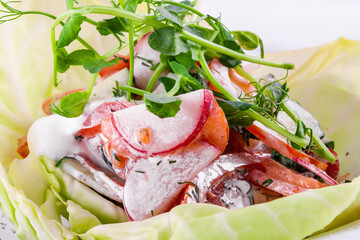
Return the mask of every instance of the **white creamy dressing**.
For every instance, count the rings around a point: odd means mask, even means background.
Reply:
[[[34,122],[30,128],[28,134],[28,142],[30,151],[38,156],[43,155],[55,160],[56,161],[69,154],[75,154],[80,152],[80,146],[74,136],[75,133],[81,129],[83,123],[89,114],[93,111],[102,103],[109,101],[114,101],[114,99],[104,99],[106,100],[93,101],[89,102],[86,107],[83,114],[75,118],[68,118],[55,114],[41,118]]]

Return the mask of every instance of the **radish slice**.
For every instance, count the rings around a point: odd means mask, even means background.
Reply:
[[[189,146],[178,150],[172,154],[140,159],[135,165],[127,179],[124,189],[124,207],[130,219],[135,220],[142,220],[169,210],[173,206],[178,203],[179,195],[183,188],[188,184],[185,183],[192,179],[204,168],[218,156],[221,152],[220,150],[207,142],[199,140],[194,142]]]
[[[144,104],[135,106],[113,113],[112,118],[113,125],[117,131],[130,146],[136,150],[148,156],[173,151],[180,147],[188,145],[199,133],[203,127],[209,115],[214,97],[211,91],[207,90],[200,90],[179,96],[182,100],[180,111],[173,117],[162,119],[147,110]]]
[[[160,62],[160,52],[155,51],[149,46],[148,41],[149,35],[152,33],[148,33],[139,40],[134,49],[135,58],[134,59],[134,77],[136,86],[142,89],[145,89],[151,76],[152,76],[153,72],[150,68]],[[167,72],[165,72],[160,76],[166,76]]]
[[[229,69],[225,66],[221,64],[217,58],[215,58],[211,61],[210,66],[210,68],[214,78],[233,96],[235,97],[239,97],[241,93],[241,90],[233,85],[232,81],[230,80],[229,73]]]
[[[317,175],[323,179],[326,182],[331,185],[338,185],[339,183],[337,182],[327,174],[327,173],[313,165],[299,158],[295,157],[292,157],[293,160]]]
[[[255,121],[251,126],[247,127],[248,132],[249,131],[266,144],[280,153],[291,159],[294,157],[302,159],[306,162],[314,165],[324,171],[327,167],[327,165],[323,163],[318,161],[310,156],[302,152],[295,149],[288,144],[287,143],[285,138],[265,126],[259,122]]]

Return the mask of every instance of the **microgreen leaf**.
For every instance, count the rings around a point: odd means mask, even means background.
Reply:
[[[181,100],[180,98],[176,97],[168,97],[164,95],[159,95],[145,94],[144,97],[145,104],[148,110],[161,118],[174,117],[179,110],[180,110]]]
[[[297,123],[297,128],[295,134],[295,135],[300,137],[305,138],[306,134],[306,130],[307,130],[305,125],[303,121],[299,120]],[[302,149],[301,146],[298,145],[294,143],[291,143],[292,147],[296,149]]]
[[[73,9],[74,5],[74,1],[75,3],[79,3],[75,0],[66,0],[66,6],[67,10],[69,10]]]
[[[254,104],[246,102],[240,101],[231,101],[219,99],[217,99],[217,101],[225,113],[229,112],[244,111],[245,111],[253,107],[254,105]]]
[[[87,92],[76,92],[69,94],[61,99],[58,105],[54,104],[49,108],[52,112],[68,118],[77,117],[81,115],[83,113],[85,106],[88,102],[88,96]]]
[[[102,21],[97,22],[96,30],[103,36],[106,36],[111,34],[114,33],[122,35],[121,31],[122,32],[127,30],[122,21],[117,17],[114,17],[114,18],[102,20]]]
[[[66,61],[68,54],[65,48],[57,48],[55,52],[57,60],[56,63],[56,68],[57,72],[63,73],[67,71],[70,66]]]
[[[176,24],[180,26],[183,24],[182,20],[178,15],[177,13],[170,11],[165,8],[161,6],[158,6],[157,9],[159,11],[160,15],[171,22]]]
[[[81,29],[81,25],[85,18],[84,16],[77,14],[73,14],[67,21],[64,26],[64,27],[61,32],[59,38],[57,42],[57,48],[62,48],[67,46],[76,39]]]
[[[175,57],[175,58],[177,61],[178,62],[188,70],[198,61],[196,60],[194,60],[193,57],[192,52],[190,51],[186,53],[182,53],[176,56]]]
[[[188,10],[182,7],[170,4],[169,5],[165,7],[168,10],[172,12],[180,14],[183,13],[188,12]],[[192,6],[192,2],[190,1],[181,1],[180,3],[188,6]]]
[[[125,4],[124,9],[125,10],[135,13],[138,5],[139,4],[143,1],[141,0],[127,0]]]
[[[168,92],[173,88],[176,82],[176,80],[172,78],[168,77],[161,77],[157,80],[160,82],[164,85],[165,90]]]
[[[148,42],[151,48],[162,53],[163,54],[171,56],[175,56],[180,54],[181,53],[185,53],[189,51],[190,47],[188,43],[181,37],[181,33],[176,29],[172,27],[165,27],[155,30],[149,37],[149,38]]]
[[[240,126],[247,127],[251,125],[254,121],[254,119],[247,115],[244,111],[245,111],[255,106],[254,105],[254,104],[246,102],[240,101],[231,101],[219,99],[217,99],[217,102],[224,112],[227,118],[229,126]]]
[[[241,62],[242,61],[233,58],[226,55],[220,55],[222,56],[218,58],[221,63],[225,66],[229,68],[234,68],[234,67],[239,65]]]
[[[83,67],[91,73],[95,73],[99,72],[103,68],[112,66],[118,62],[118,58],[117,57],[109,61],[107,61],[103,59],[85,59],[83,63]]]
[[[247,31],[234,31],[233,30],[232,35],[233,33],[236,39],[243,48],[247,50],[251,50],[256,49],[259,45],[259,41],[260,41],[259,37],[255,34],[251,32]]]
[[[95,55],[93,51],[85,49],[79,49],[81,50],[77,50],[69,54],[66,58],[66,63],[70,65],[83,65],[84,60],[89,59],[94,59],[95,57]]]
[[[193,34],[203,38],[205,39],[209,39],[211,36],[213,32],[213,30],[196,25],[188,25],[184,27],[184,31],[185,30]]]

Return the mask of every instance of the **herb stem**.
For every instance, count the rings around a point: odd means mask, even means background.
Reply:
[[[293,69],[294,65],[290,63],[279,63],[263,59],[250,56],[237,52],[225,47],[207,40],[191,33],[183,29],[182,34],[185,38],[201,45],[204,47],[214,50],[221,53],[239,60],[242,60],[250,62],[258,63],[264,65],[280,68],[289,69]]]
[[[140,96],[144,96],[146,94],[151,94],[153,93],[144,90],[129,86],[121,85],[119,87],[120,91],[121,90],[129,92]]]
[[[305,139],[299,137],[289,132],[275,123],[269,120],[262,116],[252,109],[247,109],[249,110],[244,111],[247,115],[263,124],[278,133],[300,146],[305,147],[306,143]],[[210,70],[207,64],[205,59],[204,54],[200,54],[200,59],[199,59],[201,66],[206,74],[206,75],[208,79],[215,87],[219,91],[229,100],[234,101],[239,101],[239,99],[233,96],[220,85],[217,81],[212,75]]]
[[[200,55],[199,60],[201,66],[207,78],[214,86],[219,91],[229,100],[234,101],[238,101],[238,99],[230,94],[213,76],[209,67],[207,63],[203,51]]]
[[[332,163],[336,160],[332,153],[331,153],[325,145],[321,140],[316,134],[313,134],[312,137],[315,143],[318,148],[323,150],[325,155],[325,158],[331,162]],[[280,104],[280,108],[282,108],[291,119],[296,123],[300,120],[300,119],[297,113],[293,111],[289,105],[285,102],[284,102]],[[234,67],[235,71],[247,79],[252,83],[255,82],[259,82],[239,66],[235,66],[237,67]],[[265,89],[264,92],[267,96],[271,95],[268,89]],[[257,84],[253,84],[256,88],[257,88]],[[311,137],[309,132],[306,133]]]
[[[130,59],[129,68],[129,75],[128,86],[133,86],[133,82],[134,64],[134,30],[133,21],[130,20],[129,23],[129,61]],[[129,92],[127,92],[127,101],[130,101],[131,99],[131,93]]]
[[[200,17],[204,17],[205,15],[199,11],[192,7],[178,2],[168,1],[155,1],[155,3],[157,3],[162,4],[160,3],[174,5],[188,10],[194,13]],[[217,27],[210,19],[206,18],[204,19],[213,29],[217,29]]]
[[[91,80],[86,91],[89,96],[90,96],[91,93],[94,85],[95,85],[96,80],[98,76],[98,73],[96,73],[92,75]]]
[[[59,18],[63,18],[65,15],[65,18],[75,14],[82,14],[80,15],[89,14],[102,14],[116,16],[142,23],[153,27],[156,28],[166,27],[167,25],[156,20],[151,16],[137,14],[123,9],[104,6],[84,6],[86,7],[74,8],[75,9],[69,11],[58,17]]]
[[[330,163],[334,163],[336,160],[336,158],[334,156],[325,145],[319,137],[315,134],[310,135],[309,131],[306,131],[310,138],[311,137],[315,144],[318,148],[323,150],[324,156]],[[285,102],[285,103],[280,104],[280,106],[295,122],[299,121],[299,116],[293,111],[289,105]]]
[[[167,64],[166,64],[162,62],[161,61],[152,75],[147,85],[145,90],[151,92],[155,84],[155,83],[163,71],[167,68]]]

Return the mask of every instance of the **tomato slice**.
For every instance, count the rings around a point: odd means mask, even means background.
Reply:
[[[288,168],[273,160],[269,158],[263,160],[262,163],[265,169],[266,173],[270,176],[279,180],[303,187],[311,189],[322,188],[320,187],[326,186],[315,179],[313,178],[307,177]]]
[[[122,55],[116,55],[114,56],[119,58],[118,63],[109,67],[103,68],[103,69],[99,71],[99,76],[105,79],[110,76],[123,69],[129,67],[129,55],[124,56]]]
[[[302,152],[295,149],[288,144],[281,136],[277,134],[258,122],[254,122],[251,126],[247,127],[248,132],[249,131],[266,144],[280,153],[291,159],[296,158],[302,159],[302,160],[311,164],[324,171],[327,167],[327,164],[325,164]]]
[[[51,103],[52,104],[57,102],[61,99],[71,93],[82,91],[85,89],[74,89],[76,90],[72,90],[57,94],[54,95],[48,98],[44,101],[42,105],[42,109],[47,115],[51,115],[53,113],[50,110]]]
[[[309,190],[308,188],[303,187],[280,180],[273,177],[272,176],[257,169],[254,169],[250,171],[246,177],[246,179],[261,186],[279,193],[285,196],[288,196],[297,193],[303,192]]]
[[[97,134],[101,133],[101,124],[103,120],[110,117],[112,113],[131,106],[135,104],[129,102],[123,101],[119,101],[115,102],[107,102],[103,103],[94,110],[87,118],[84,122],[83,124],[83,128],[74,135],[78,136],[87,137],[91,137]]]
[[[199,134],[202,138],[207,140],[211,145],[215,146],[220,149],[222,153],[227,145],[229,137],[229,129],[226,117],[224,113],[220,107],[215,99],[213,99],[212,109],[211,107],[210,113],[202,129]]]

